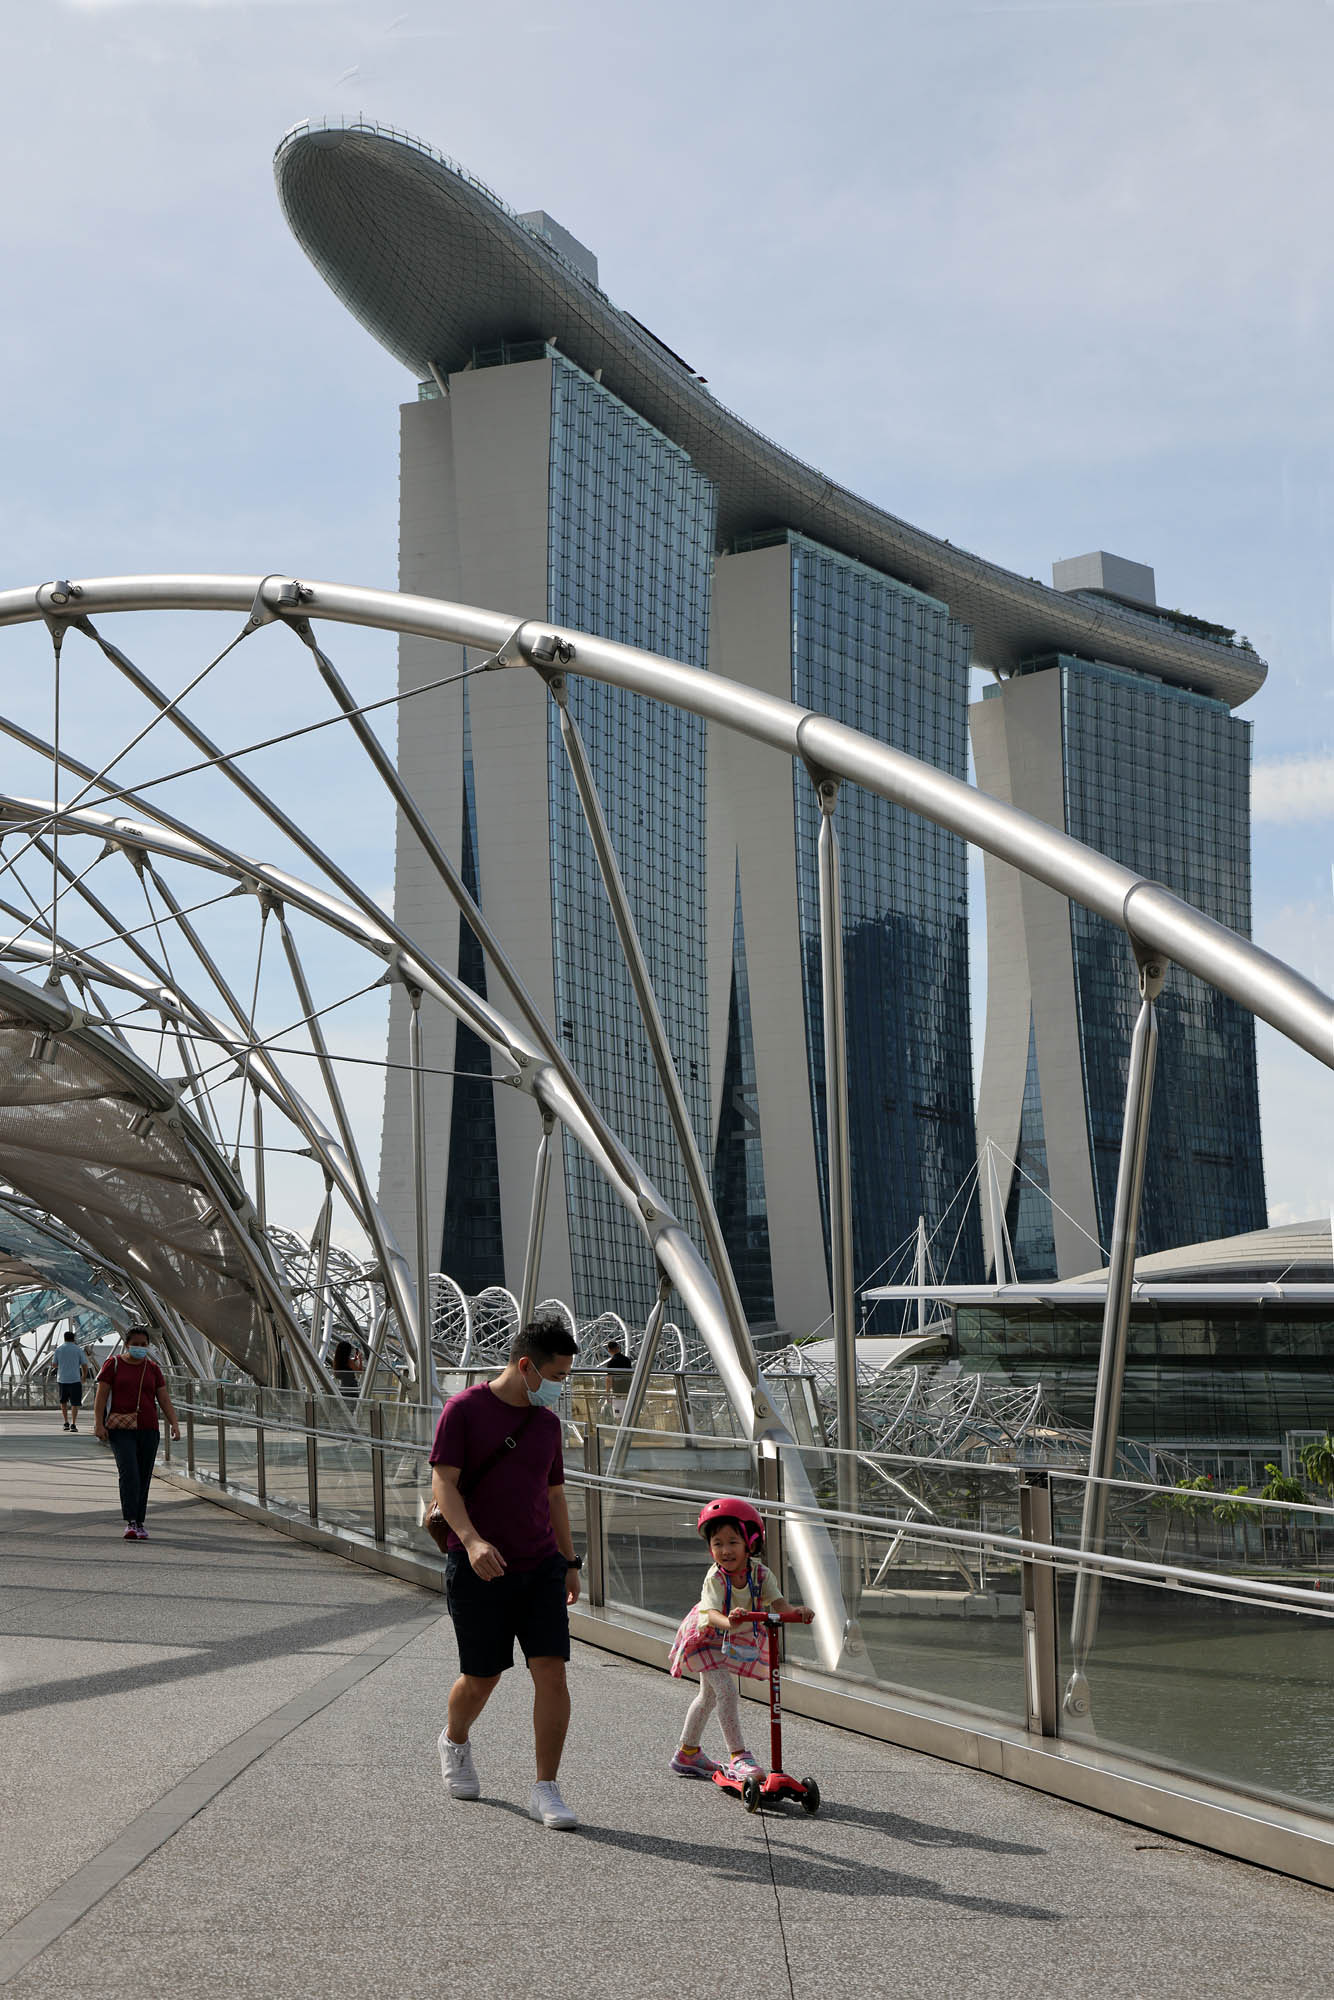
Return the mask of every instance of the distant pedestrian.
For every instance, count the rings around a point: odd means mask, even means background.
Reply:
[[[77,1433],[77,1414],[82,1405],[83,1385],[92,1373],[87,1354],[70,1326],[55,1351],[56,1374],[64,1431]]]
[[[167,1418],[173,1439],[180,1439],[179,1425],[163,1371],[149,1353],[149,1328],[141,1326],[128,1329],[124,1337],[124,1353],[110,1357],[98,1375],[93,1424],[97,1436],[107,1441],[117,1462],[125,1541],[148,1540],[145,1519],[149,1489],[160,1439],[158,1409]]]
[[[606,1365],[608,1371],[607,1388],[612,1401],[613,1414],[619,1421],[625,1410],[630,1376],[632,1372],[632,1364],[619,1339],[614,1336],[608,1339]]]
[[[444,1784],[455,1799],[476,1799],[481,1791],[469,1734],[504,1672],[511,1667],[517,1638],[533,1681],[536,1776],[528,1814],[548,1828],[571,1828],[579,1824],[557,1787],[557,1774],[571,1711],[565,1669],[570,1656],[568,1607],[578,1600],[581,1559],[575,1555],[565,1494],[560,1421],[555,1412],[577,1348],[567,1327],[555,1321],[533,1321],[515,1336],[502,1374],[450,1397],[440,1417],[430,1454],[434,1503],[447,1525],[446,1598],[458,1645],[460,1673],[450,1692],[447,1723],[437,1739]]]
[[[344,1338],[337,1341],[332,1358],[331,1371],[344,1397],[354,1401],[359,1394],[360,1380],[364,1367],[362,1357],[349,1340]]]

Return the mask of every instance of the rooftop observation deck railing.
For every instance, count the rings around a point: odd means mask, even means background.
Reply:
[[[1067,1468],[855,1455],[854,1476],[823,1443],[757,1447],[736,1435],[668,1427],[682,1395],[681,1378],[655,1377],[649,1406],[657,1426],[636,1430],[619,1479],[604,1472],[617,1432],[602,1370],[574,1377],[566,1412],[566,1479],[576,1542],[587,1558],[575,1636],[659,1666],[708,1565],[694,1525],[701,1499],[727,1491],[752,1497],[770,1525],[768,1560],[788,1589],[785,1536],[812,1508],[785,1499],[785,1486],[816,1497],[817,1517],[836,1545],[855,1632],[839,1672],[824,1670],[803,1627],[786,1633],[785,1698],[789,1709],[942,1755],[1334,1887],[1334,1509],[1111,1481],[1107,1546],[1096,1554],[1078,1548],[1087,1476]],[[177,1381],[184,1443],[168,1450],[167,1476],[340,1552],[439,1589],[443,1562],[421,1525],[433,1412],[423,1406],[372,1402],[356,1415],[344,1401],[235,1383]],[[1075,1717],[1061,1709],[1074,1583],[1081,1570],[1100,1575],[1103,1611],[1088,1669],[1092,1713]],[[855,1507],[833,1504],[851,1489]]]

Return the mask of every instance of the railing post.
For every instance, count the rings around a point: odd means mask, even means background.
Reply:
[[[186,1442],[186,1457],[187,1471],[191,1477],[196,1476],[195,1442],[193,1409],[187,1409],[185,1422]]]
[[[318,1518],[318,1475],[317,1442],[314,1434],[315,1418],[315,1407],[313,1395],[305,1397],[305,1406],[308,1500],[308,1512],[310,1520],[314,1523]]]
[[[1059,1732],[1056,1590],[1054,1572],[1049,1563],[1026,1557],[1021,1561],[1024,1666],[1028,1729],[1038,1737],[1055,1737]],[[1023,1540],[1051,1545],[1052,1538],[1052,1514],[1049,1475],[1045,1470],[1028,1468],[1020,1483],[1020,1530]]]
[[[218,1411],[217,1428],[217,1448],[218,1482],[221,1487],[227,1485],[226,1460],[225,1394],[223,1381],[218,1381],[215,1386],[215,1399]]]
[[[763,1442],[759,1448],[758,1479],[761,1500],[767,1503],[781,1503],[783,1495],[782,1463],[777,1447]],[[766,1525],[766,1545],[768,1556],[768,1566],[778,1581],[780,1594],[786,1596],[787,1580],[782,1520],[781,1515],[775,1514]]]
[[[386,1540],[386,1508],[383,1443],[383,1405],[376,1400],[369,1407],[370,1454],[372,1481],[373,1529],[376,1546],[384,1547]]]
[[[587,1597],[590,1608],[601,1608],[605,1603],[605,1556],[603,1492],[601,1487],[590,1484],[585,1486],[586,1580]],[[594,1421],[586,1426],[584,1434],[584,1470],[597,1477],[601,1466],[599,1427]]]
[[[262,1387],[257,1386],[255,1392],[256,1477],[257,1497],[262,1505],[267,1505],[266,1459],[265,1454],[265,1432],[262,1416]]]
[[[1155,1005],[1168,969],[1163,956],[1146,951],[1131,937],[1139,971],[1140,1006],[1131,1043],[1090,1452],[1089,1479],[1086,1485],[1081,1530],[1081,1547],[1085,1552],[1102,1553],[1105,1539],[1108,1498],[1107,1482],[1113,1477],[1121,1413],[1126,1352],[1157,1045]],[[1085,1668],[1096,1635],[1101,1576],[1081,1565],[1076,1578],[1071,1635],[1072,1671],[1063,1699],[1067,1713],[1083,1717],[1091,1711]]]

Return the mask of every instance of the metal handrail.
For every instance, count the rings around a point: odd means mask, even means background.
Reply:
[[[902,1533],[908,1539],[957,1544],[1059,1571],[1104,1574],[1162,1589],[1179,1589],[1190,1593],[1334,1619],[1334,1595],[1223,1571],[1200,1571],[1184,1565],[1068,1548],[1062,1545],[994,1531],[838,1508],[814,1508],[772,1496],[754,1500],[758,1512],[779,1522],[808,1521],[824,1527],[878,1535]],[[209,1425],[282,1432],[298,1437],[424,1457],[431,1447],[414,1439],[357,1435],[250,1412],[225,1411],[216,1405],[180,1402],[181,1413]],[[613,1495],[698,1504],[700,1490],[621,1478],[584,1469],[566,1468],[567,1483]]]

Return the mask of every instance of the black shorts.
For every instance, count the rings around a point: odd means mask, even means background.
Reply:
[[[59,1399],[62,1405],[72,1404],[78,1409],[82,1404],[82,1383],[59,1383]]]
[[[510,1572],[490,1581],[478,1578],[465,1555],[457,1551],[448,1554],[445,1572],[447,1605],[456,1634],[461,1672],[481,1679],[497,1675],[513,1666],[513,1646],[516,1638],[526,1659],[552,1657],[570,1660],[569,1620],[566,1599],[566,1565],[563,1555],[552,1556],[530,1571]]]

